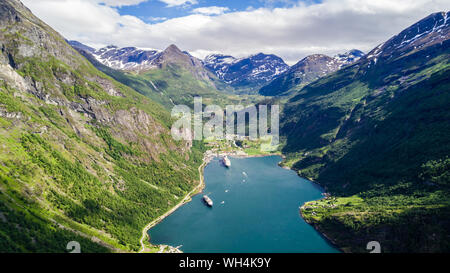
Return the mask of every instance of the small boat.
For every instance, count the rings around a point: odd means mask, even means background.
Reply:
[[[210,207],[214,206],[213,205],[213,201],[206,195],[203,196],[203,201]]]
[[[231,162],[227,156],[226,155],[223,159],[223,163],[228,169],[231,165]]]

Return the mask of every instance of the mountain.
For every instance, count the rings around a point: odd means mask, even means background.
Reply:
[[[268,82],[278,75],[286,71],[289,67],[281,58],[275,55],[269,55],[261,53],[245,58],[237,59],[228,55],[215,54],[207,56],[204,61],[205,67],[215,73],[218,78],[237,89],[254,89]]]
[[[343,68],[343,67],[351,64],[357,61],[365,55],[365,53],[357,49],[353,49],[349,51],[344,53],[335,55],[333,58],[339,69]]]
[[[269,83],[261,88],[258,92],[262,95],[269,96],[287,95],[290,90],[294,87],[299,88],[320,78],[338,70],[360,59],[365,54],[361,51],[355,49],[348,52],[331,57],[321,54],[316,54],[308,56],[301,60],[296,64],[291,67],[285,72],[274,79]]]
[[[89,51],[99,62],[111,68],[118,70],[136,71],[155,68],[157,65],[152,62],[161,52],[157,50],[147,50],[139,49],[135,47],[130,47],[120,48],[113,45],[112,45],[92,51]],[[83,46],[80,47],[79,44],[72,43],[71,45],[83,49]]]
[[[137,74],[119,70],[116,70],[105,65],[101,63],[88,51],[84,50],[80,47],[72,44],[72,47],[78,51],[82,55],[97,69],[121,83],[132,88],[141,94],[162,105],[169,110],[173,106],[174,102],[170,97],[160,91],[153,81],[145,79]]]
[[[130,47],[120,48],[116,46],[108,46],[95,51],[86,50],[86,46],[76,42],[72,42],[72,46],[87,51],[93,55],[100,63],[116,70],[139,72],[158,68],[160,69],[165,67],[168,65],[177,65],[191,72],[197,79],[209,81],[211,76],[209,74],[204,68],[201,60],[198,59],[186,52],[182,52],[176,45],[171,45],[163,51],[155,50],[145,50],[134,47]]]
[[[172,44],[167,48],[159,54],[158,54],[153,63],[159,68],[164,68],[170,65],[174,64],[179,66],[191,72],[197,80],[211,81],[210,73],[203,67],[203,62],[199,59],[194,57],[187,52],[183,52],[176,46]]]
[[[83,50],[87,52],[92,53],[96,51],[96,49],[92,47],[85,45],[77,41],[71,40],[66,40],[67,43],[73,47],[76,48]]]
[[[222,83],[211,71],[230,75],[230,84],[242,90],[258,87],[279,71],[270,65],[265,66],[266,54],[252,60],[236,59],[230,56],[209,56],[210,71],[204,68],[204,63],[173,45],[161,52],[136,54],[141,49],[106,49],[99,61],[95,55],[96,50],[73,41],[69,44],[59,34],[37,18],[17,0],[2,0],[0,7],[0,252],[64,252],[69,241],[79,241],[83,252],[126,252],[139,250],[143,227],[181,202],[200,183],[199,171],[205,149],[203,143],[173,140],[169,131],[173,120],[169,111],[174,103],[191,104],[193,96],[202,95],[204,104],[241,104],[247,96],[231,96],[218,91]],[[286,79],[285,91],[275,91],[276,95],[291,95],[287,97],[268,97],[260,104],[283,103],[280,124],[281,151],[286,157],[282,164],[295,170],[302,176],[318,182],[328,191],[326,198],[306,203],[299,209],[304,219],[346,252],[367,252],[367,242],[379,241],[382,252],[450,252],[450,122],[450,50],[448,12],[439,12],[428,16],[364,55],[355,51],[333,57],[319,55],[311,56],[298,65],[300,80]],[[301,70],[315,75],[300,75]]]
[[[219,91],[234,92],[233,88],[241,90],[245,90],[255,93],[253,90],[268,82],[281,73],[288,69],[288,65],[280,58],[274,55],[268,55],[260,53],[247,58],[237,59],[231,56],[217,54],[207,56],[203,62],[185,51],[181,51],[176,45],[171,45],[163,51],[155,50],[147,50],[130,47],[120,48],[116,46],[109,46],[96,50],[91,48],[76,41],[71,41],[70,44],[84,55],[92,55],[93,58],[87,57],[93,63],[99,63],[115,70],[124,72],[126,74],[142,75],[149,74],[158,74],[158,70],[182,70],[190,73],[193,77],[192,81],[200,81],[205,84],[199,84],[197,89],[202,90],[208,85],[210,90]],[[153,83],[149,82],[150,88],[159,93],[167,85],[158,86],[154,80],[150,79]],[[173,73],[165,73],[168,80],[178,75],[167,75]],[[176,95],[169,98],[175,102],[179,102]],[[184,87],[183,89],[190,91],[191,87]],[[118,80],[115,76],[104,72]],[[166,100],[164,104],[169,105]],[[160,103],[165,99],[161,98]],[[149,93],[147,89],[144,93]],[[189,86],[197,84],[194,83]]]
[[[317,54],[308,56],[301,60],[293,66],[289,68],[289,70],[277,77],[271,82],[260,89],[259,92],[261,95],[270,96],[281,95],[288,91],[293,87],[301,84],[304,85],[339,69],[339,64],[336,63],[334,59],[328,56],[320,54]]]
[[[387,63],[391,62],[397,58],[405,57],[418,51],[424,50],[441,45],[448,40],[448,28],[450,21],[448,17],[448,13],[443,12],[433,14],[418,22],[377,47],[367,54],[366,61],[369,65],[373,65],[379,62],[383,63]]]
[[[120,82],[133,88],[140,93],[161,104],[169,110],[176,104],[183,104],[192,105],[194,96],[202,96],[205,101],[221,105],[228,103],[231,99],[222,91],[230,91],[228,86],[215,77],[215,75],[204,68],[202,62],[188,53],[180,50],[176,45],[171,45],[163,51],[148,51],[137,49],[132,47],[124,48],[119,48],[115,46],[110,46],[94,51],[85,50],[85,46],[78,42],[72,42],[72,47],[88,59],[96,68]],[[233,103],[241,100],[241,98],[231,98]]]
[[[366,244],[370,241],[379,241],[383,252],[446,252],[450,250],[450,202],[448,198],[450,191],[450,123],[450,107],[450,41],[449,12],[439,12],[428,16],[377,47],[356,62],[315,81],[295,92],[284,107],[281,120],[280,130],[285,140],[283,152],[288,157],[285,164],[298,171],[300,175],[315,180],[325,187],[331,196],[323,200],[310,202],[303,206],[301,212],[305,219],[332,240],[345,251],[366,252]]]
[[[206,67],[216,74],[218,78],[224,80],[226,72],[229,66],[230,66],[238,60],[234,57],[229,55],[217,54],[212,54],[205,57],[204,62],[205,67]]]
[[[16,0],[2,0],[0,4],[0,246],[1,252],[65,252],[67,243],[71,241],[80,242],[82,252],[138,251],[143,228],[183,199],[199,182],[198,168],[202,162],[203,148],[199,143],[172,140],[170,129],[172,120],[169,112],[158,104],[101,72],[70,46],[59,34],[33,15],[26,7]]]

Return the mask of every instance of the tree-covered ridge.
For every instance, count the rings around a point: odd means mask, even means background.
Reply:
[[[448,158],[450,154],[450,112],[448,106],[450,99],[450,52],[447,27],[439,35],[441,42],[432,42],[425,36],[421,38],[426,42],[407,49],[389,46],[397,41],[395,37],[370,53],[359,62],[311,84],[302,89],[286,104],[281,132],[286,136],[283,152],[287,154],[287,164],[299,171],[299,175],[317,180],[334,196],[321,201],[307,203],[302,211],[305,218],[330,237],[341,247],[349,251],[364,251],[368,241],[379,240],[385,252],[444,252],[450,250],[449,235],[450,225],[448,212],[449,194]],[[384,52],[374,59],[380,48],[400,48],[402,54]],[[427,18],[437,18],[443,14],[434,14]]]
[[[396,106],[399,111],[377,124],[375,132],[365,132],[366,137],[359,136],[360,140],[346,152],[332,145],[329,152],[314,173],[312,168],[303,172],[316,175],[318,181],[328,186],[330,191],[338,198],[329,198],[322,201],[309,203],[304,206],[309,209],[303,211],[303,216],[336,241],[338,245],[349,251],[364,251],[366,242],[376,239],[384,246],[384,252],[446,252],[450,247],[449,232],[450,228],[449,199],[449,140],[448,111],[439,111],[446,108],[442,104],[449,100],[448,84],[440,86],[442,89],[435,89],[425,85],[416,90],[417,97],[402,97],[411,105],[417,105],[416,110],[400,109]],[[410,114],[421,120],[412,127]],[[448,78],[450,74],[448,70],[440,79]],[[334,157],[339,150],[343,155],[339,158]],[[347,198],[359,200],[347,202]],[[429,92],[435,92],[435,96],[430,96]],[[396,127],[395,133],[389,128]],[[406,103],[404,100],[397,103]]]
[[[35,252],[64,252],[68,241],[79,241],[83,252],[138,250],[142,228],[181,200],[199,181],[197,168],[202,163],[203,147],[196,143],[174,141],[170,135],[171,116],[165,109],[137,92],[115,81],[98,70],[74,50],[55,32],[34,16],[18,1],[9,0],[0,2],[0,68],[0,198],[1,202],[0,233],[2,244],[7,244],[0,251]]]

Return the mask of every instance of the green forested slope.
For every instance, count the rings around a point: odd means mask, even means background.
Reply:
[[[198,182],[198,168],[202,160],[202,147],[186,142],[175,142],[170,135],[171,115],[161,106],[101,73],[66,43],[63,38],[34,16],[17,0],[0,1],[0,239],[2,252],[64,252],[68,241],[79,241],[83,252],[138,250],[142,228],[181,200]]]
[[[304,217],[333,240],[346,251],[364,251],[367,243],[374,240],[380,242],[384,252],[445,252],[450,250],[449,178],[450,134],[450,81],[450,50],[447,24],[441,31],[424,35],[411,46],[403,46],[402,38],[417,35],[410,30],[418,29],[416,24],[374,50],[359,62],[313,83],[299,91],[285,106],[282,120],[281,131],[285,138],[284,152],[287,156],[286,164],[297,170],[301,176],[313,179],[325,186],[332,196],[323,200],[307,203],[302,210]],[[444,13],[436,13],[418,23],[422,29],[447,21],[442,19]]]

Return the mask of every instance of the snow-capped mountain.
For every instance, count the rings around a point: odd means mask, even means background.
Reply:
[[[365,74],[369,73],[373,69],[385,66],[402,57],[410,56],[414,54],[418,64],[426,62],[427,58],[435,48],[442,47],[448,47],[448,41],[450,34],[450,12],[438,12],[430,15],[407,28],[384,43],[381,44],[365,55],[361,52],[357,50],[352,50],[346,53],[337,55],[332,58],[318,57],[312,58],[309,56],[305,58],[268,84],[260,89],[260,94],[271,96],[284,94],[295,86],[307,84],[323,76],[349,65],[353,64],[359,66],[359,73]],[[392,68],[392,73],[402,73]]]
[[[281,58],[275,55],[259,53],[245,58],[238,59],[232,56],[219,54],[215,54],[207,56],[204,61],[205,67],[207,68],[216,74],[218,78],[235,87],[248,87],[261,85],[270,81],[275,77],[286,71],[289,67]]]
[[[361,51],[357,49],[353,49],[349,51],[342,54],[338,54],[333,57],[334,61],[338,64],[339,68],[339,69],[345,66],[353,63],[357,61],[365,55],[364,52]]]
[[[76,41],[69,41],[70,45],[79,51],[84,55],[88,54],[101,64],[116,70],[129,71],[135,71],[139,72],[153,69],[164,68],[170,65],[176,64],[177,67],[190,71],[195,78],[200,80],[204,80],[211,83],[211,78],[212,74],[203,66],[203,62],[199,59],[194,57],[185,51],[181,51],[176,45],[171,45],[162,51],[154,49],[139,49],[135,47],[127,47],[121,48],[112,45],[96,50]]]
[[[156,66],[153,62],[158,56],[162,52],[158,50],[149,50],[139,49],[135,47],[130,47],[120,48],[116,46],[111,45],[97,50],[91,53],[99,62],[111,68],[121,70],[142,70],[154,68]]]
[[[100,63],[113,69],[127,71],[142,71],[164,67],[168,64],[176,64],[191,72],[195,78],[211,82],[212,73],[225,83],[239,89],[257,89],[272,81],[276,84],[276,79],[281,76],[290,79],[282,80],[284,85],[291,86],[292,84],[307,83],[359,60],[364,53],[355,49],[348,52],[331,57],[319,54],[308,56],[290,68],[281,58],[275,55],[259,53],[245,58],[236,58],[230,55],[214,54],[208,56],[202,61],[186,52],[179,49],[174,44],[162,51],[154,49],[141,49],[134,47],[127,47],[121,48],[111,45],[97,50],[75,41],[68,41],[73,47],[81,49],[91,55]]]
[[[285,93],[295,86],[300,85],[305,85],[338,70],[359,60],[364,54],[362,51],[354,49],[342,54],[338,54],[333,57],[321,54],[316,54],[308,56],[301,60],[296,64],[289,68],[287,71],[275,78],[269,83],[260,89],[259,93],[263,95],[270,96],[280,95]]]
[[[395,58],[416,52],[425,48],[435,45],[442,45],[443,42],[447,40],[450,34],[450,12],[438,12],[430,15],[409,27],[368,53],[365,57],[366,59],[371,61],[369,65],[375,64],[378,62],[384,62],[395,59]]]
[[[235,57],[227,55],[217,54],[211,54],[213,55],[208,55],[204,60],[204,65],[209,69],[215,73],[220,79],[223,79],[227,71],[229,66],[230,66],[238,60]]]

